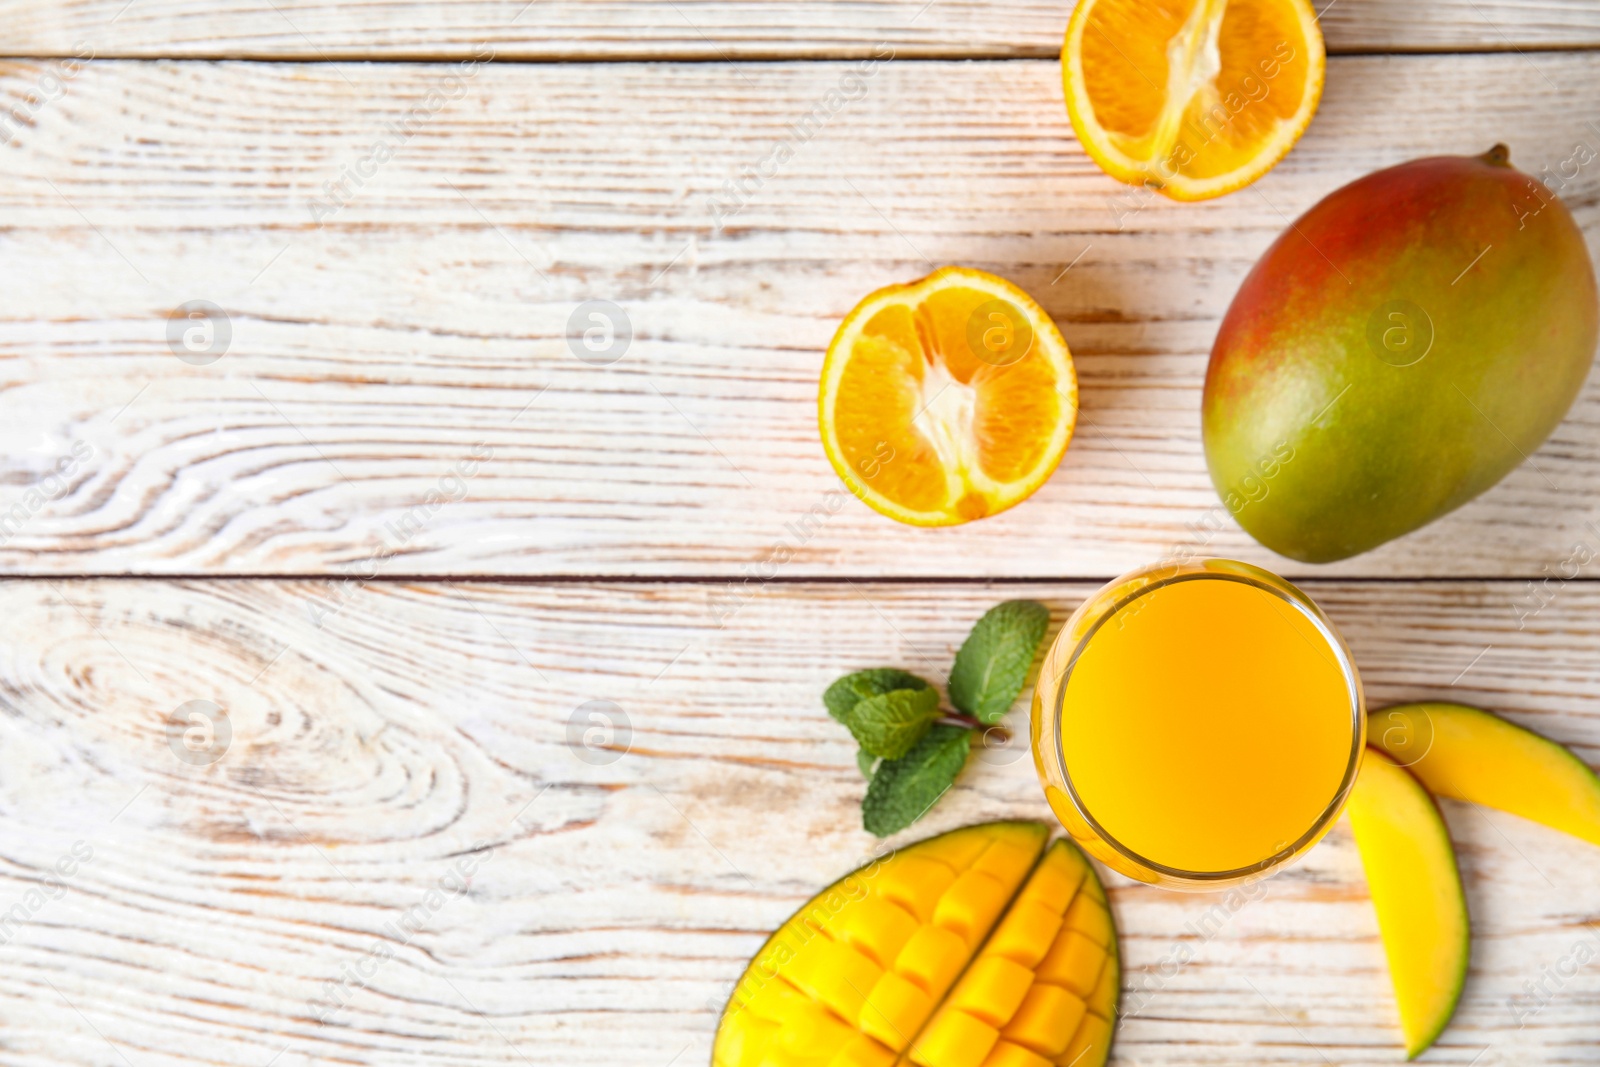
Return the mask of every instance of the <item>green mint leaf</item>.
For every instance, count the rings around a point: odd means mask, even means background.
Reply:
[[[823,701],[830,715],[842,723],[847,723],[849,714],[861,700],[896,690],[907,689],[918,690],[930,688],[927,682],[907,672],[893,668],[875,668],[856,672],[840,678],[830,685],[823,695]]]
[[[871,754],[864,749],[859,749],[857,756],[858,767],[864,777],[870,780],[873,776],[875,769],[879,763],[879,758]]]
[[[862,805],[864,829],[878,837],[887,837],[911,825],[930,809],[952,784],[966,762],[974,732],[963,727],[939,724],[932,727],[903,758],[882,762],[869,783]]]
[[[1048,627],[1049,613],[1043,605],[1033,601],[1011,601],[997,605],[980,618],[958,652],[948,680],[949,697],[954,706],[988,726],[999,722],[1015,701],[1024,684],[1038,647]]]
[[[844,721],[863,750],[884,759],[900,759],[926,733],[933,719],[938,716],[939,692],[932,688],[918,689],[899,689],[866,698],[857,702]]]

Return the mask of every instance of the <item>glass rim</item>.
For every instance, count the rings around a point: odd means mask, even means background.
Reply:
[[[1158,875],[1183,882],[1237,882],[1280,866],[1320,839],[1339,816],[1355,784],[1363,752],[1364,698],[1358,672],[1341,636],[1312,599],[1287,580],[1258,567],[1235,560],[1208,558],[1177,565],[1174,573],[1135,588],[1102,610],[1075,645],[1057,684],[1051,709],[1055,718],[1055,754],[1069,800],[1097,837],[1107,846],[1131,862]],[[1351,713],[1351,743],[1345,771],[1333,796],[1308,829],[1295,841],[1285,843],[1267,857],[1246,866],[1222,871],[1190,871],[1157,862],[1124,845],[1092,813],[1076,789],[1065,754],[1062,721],[1065,699],[1073,670],[1092,639],[1105,624],[1133,602],[1170,585],[1196,580],[1224,580],[1249,585],[1284,601],[1311,621],[1333,654],[1345,682]],[[1101,592],[1122,586],[1139,577],[1173,565],[1156,564],[1124,574],[1102,588]],[[1225,572],[1207,567],[1213,563],[1226,563],[1231,569]]]

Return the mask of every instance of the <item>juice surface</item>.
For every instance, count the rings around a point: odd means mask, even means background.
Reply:
[[[1337,654],[1311,619],[1291,602],[1244,581],[1206,577],[1161,585],[1121,608],[1094,633],[1067,678],[1059,725],[1067,773],[1084,807],[1110,836],[1146,860],[1188,872],[1221,872],[1250,867],[1293,844],[1312,827],[1337,794],[1348,764],[1353,737],[1351,694]]]

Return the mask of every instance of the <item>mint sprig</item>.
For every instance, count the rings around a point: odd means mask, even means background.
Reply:
[[[996,606],[979,619],[959,651],[949,677],[948,690],[951,703],[964,714],[940,716],[938,691],[916,675],[894,668],[873,668],[846,675],[829,686],[822,697],[830,715],[848,727],[860,746],[857,765],[870,782],[863,803],[863,826],[878,837],[888,836],[914,823],[949,789],[964,766],[976,733],[999,722],[1019,696],[1049,622],[1048,609],[1033,601],[1011,601]]]
[[[979,619],[958,652],[949,677],[948,688],[951,703],[986,726],[998,723],[1015,702],[1024,685],[1039,645],[1048,627],[1050,612],[1040,603],[1023,600],[1000,603]]]
[[[845,724],[864,751],[882,759],[893,760],[901,758],[926,734],[939,710],[939,693],[931,687],[922,689],[899,689],[869,697],[857,702],[845,718]]]
[[[919,690],[929,689],[929,683],[917,676],[896,668],[873,668],[855,672],[840,678],[830,685],[823,695],[823,701],[830,715],[842,723],[847,723],[847,717],[859,702],[870,697],[904,689]]]
[[[967,760],[974,732],[963,726],[934,725],[902,758],[881,763],[869,783],[862,807],[864,828],[878,837],[887,837],[913,824],[951,787]]]

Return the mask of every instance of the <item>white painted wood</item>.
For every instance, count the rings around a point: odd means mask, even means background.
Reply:
[[[0,1059],[13,1064],[677,1065],[704,1062],[720,1000],[768,929],[874,846],[859,829],[853,747],[818,702],[828,680],[858,666],[896,663],[939,680],[972,619],[1002,597],[1045,598],[1059,622],[1090,585],[883,584],[873,577],[1108,576],[1180,546],[1242,556],[1298,575],[1346,631],[1375,703],[1442,695],[1492,706],[1600,761],[1600,588],[1581,582],[1367,582],[1352,577],[1538,576],[1586,538],[1600,476],[1600,393],[1594,383],[1532,467],[1431,529],[1337,568],[1303,568],[1263,553],[1220,517],[1200,457],[1196,412],[1206,349],[1238,278],[1287,220],[1343,181],[1416,154],[1477,151],[1501,139],[1532,172],[1599,141],[1600,56],[1538,50],[1600,46],[1600,14],[1586,0],[1318,0],[1332,52],[1490,50],[1497,56],[1354,56],[1332,60],[1323,111],[1292,156],[1256,188],[1205,206],[1146,201],[1099,174],[1066,125],[1054,56],[1067,5],[743,0],[199,4],[190,0],[0,2],[0,55],[300,59],[306,64],[6,61],[0,82],[0,572],[44,579],[6,582],[0,681]],[[839,497],[812,423],[816,368],[836,321],[869,289],[926,272],[931,261],[981,265],[1033,290],[1066,332],[1084,384],[1080,435],[1052,483],[1016,512],[956,530],[910,531]],[[1130,983],[1118,1064],[1398,1063],[1388,983],[1355,852],[1343,827],[1208,938],[1193,934],[1212,902],[1112,882]],[[1473,980],[1431,1063],[1600,1063],[1600,972],[1583,966],[1519,1027],[1516,998],[1591,935],[1595,850],[1517,819],[1447,803],[1475,918]],[[1048,817],[1026,757],[979,764],[911,837],[988,817]],[[596,298],[624,306],[636,336],[614,365],[583,364],[563,339],[575,307]],[[215,364],[181,363],[166,341],[171,310],[199,298],[227,308],[233,340]],[[851,98],[746,203],[713,199],[838,89]],[[218,763],[181,761],[167,720],[195,699],[226,707],[232,738]],[[219,580],[249,574],[591,576],[556,584]],[[385,132],[401,146],[336,213],[312,208]],[[531,66],[516,59],[858,59],[893,51],[900,61]],[[1592,171],[1565,190],[1593,244],[1600,235]],[[586,714],[625,713],[632,734],[585,749]],[[326,1022],[315,1000],[383,954]],[[62,580],[118,571],[208,575],[188,581]],[[478,67],[358,61],[490,57]],[[957,56],[1034,58],[1011,63],[904,62]],[[474,868],[466,896],[448,899],[459,863]],[[607,583],[610,575],[719,580]],[[1197,958],[1163,980],[1180,945]]]
[[[337,592],[324,582],[203,581],[5,582],[0,715],[0,917],[23,908],[0,949],[0,1028],[8,1065],[434,1064],[703,1064],[720,999],[768,930],[874,846],[857,822],[862,785],[847,734],[822,711],[819,693],[840,672],[881,663],[913,668],[938,682],[972,619],[1000,598],[1042,597],[1059,623],[1090,587],[848,584],[768,586],[719,628],[705,587],[685,584],[373,584]],[[1185,930],[1217,902],[1112,882],[1131,988],[1153,990],[1120,1034],[1118,1064],[1394,1064],[1401,1056],[1381,949],[1352,843],[1342,828],[1205,940]],[[1315,583],[1307,585],[1347,634],[1374,705],[1433,695],[1479,702],[1600,758],[1600,588],[1576,582],[1518,631],[1510,583]],[[1460,1012],[1429,1063],[1594,1064],[1600,971],[1583,967],[1519,1030],[1507,1002],[1589,930],[1600,850],[1516,819],[1449,804],[1476,925],[1472,976]],[[977,764],[909,838],[990,817],[1048,817],[1028,758]],[[220,761],[204,767],[175,758],[163,722],[192,699],[225,707],[233,736]],[[465,897],[443,901],[411,938],[389,932],[479,840],[491,843]],[[377,945],[393,950],[325,1026],[306,1002]],[[591,751],[568,723],[588,701],[614,701],[632,732]],[[56,900],[28,896],[76,841],[93,850]],[[1160,967],[1184,943],[1196,958],[1161,982]],[[343,606],[313,625],[315,605]]]
[[[867,3],[809,0],[647,0],[366,0],[357,4],[322,0],[235,0],[222,4],[191,0],[71,0],[46,4],[8,0],[0,6],[0,44],[11,55],[74,54],[79,42],[92,43],[101,56],[164,58],[175,56],[302,59],[460,57],[487,41],[505,58],[836,58],[868,54],[876,42],[890,43],[901,55],[1051,57],[1056,54],[1073,4],[1023,0],[989,3],[967,0],[877,0]],[[1600,14],[1589,0],[1435,0],[1426,4],[1397,0],[1314,0],[1332,51],[1500,50],[1600,45]]]
[[[453,84],[446,66],[128,62],[83,67],[0,154],[0,387],[0,514],[24,507],[0,548],[0,568],[12,573],[344,573],[374,566],[385,574],[741,575],[787,553],[782,575],[1108,576],[1195,541],[1299,574],[1221,519],[1197,440],[1199,389],[1215,326],[1245,270],[1288,219],[1346,180],[1421,153],[1480,151],[1504,139],[1527,170],[1558,166],[1579,139],[1600,146],[1589,108],[1600,89],[1600,54],[1335,58],[1321,112],[1296,152],[1254,188],[1199,206],[1147,199],[1102,175],[1071,137],[1053,62],[907,63],[852,64],[481,65]],[[822,352],[838,321],[865,292],[951,261],[994,270],[1037,294],[1073,347],[1082,381],[1083,420],[1060,471],[1033,500],[1000,517],[948,531],[904,528],[844,499],[816,439],[814,392]],[[1453,517],[1329,573],[1362,575],[1535,575],[1568,555],[1600,489],[1600,395],[1592,386],[1535,462]],[[630,315],[634,340],[618,363],[594,367],[575,358],[564,333],[579,304],[612,300]],[[228,309],[232,347],[208,367],[180,362],[168,347],[168,314],[198,298]],[[742,205],[714,197],[840,87],[856,95]],[[412,136],[333,214],[324,187],[361,162],[395,122],[409,122]],[[1567,187],[1580,224],[1600,235],[1592,166]],[[50,75],[50,63],[6,66],[0,92],[18,97]],[[406,119],[435,90],[460,93],[429,117]],[[81,441],[64,483],[41,481]],[[803,516],[834,501],[843,506],[807,529]]]

